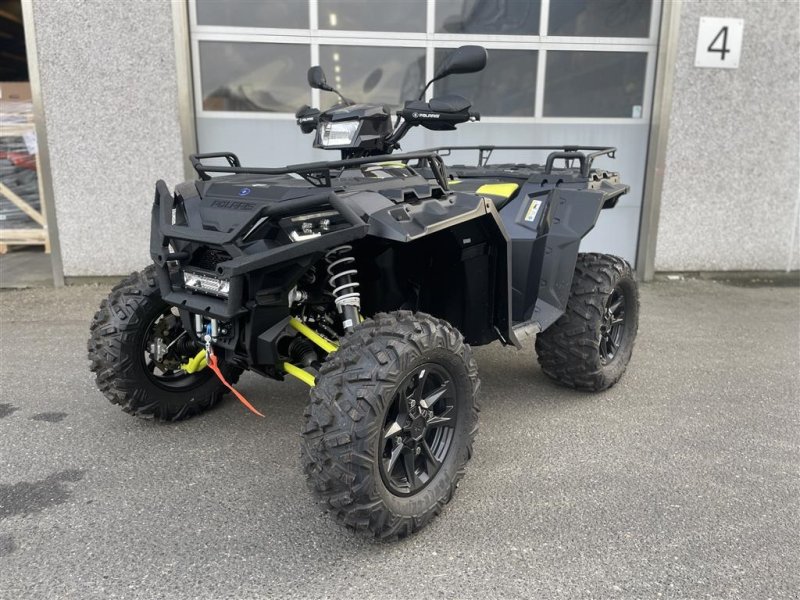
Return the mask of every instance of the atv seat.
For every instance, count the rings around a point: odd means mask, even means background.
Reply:
[[[501,209],[515,197],[519,190],[519,184],[500,180],[490,180],[476,179],[453,180],[449,182],[449,187],[455,191],[459,191],[473,193],[486,197],[493,201],[497,210]]]

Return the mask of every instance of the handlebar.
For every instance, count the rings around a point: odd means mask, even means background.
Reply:
[[[421,125],[430,129],[454,129],[454,125],[470,121],[475,121],[480,120],[480,114],[476,112],[472,112],[465,110],[450,112],[442,110],[411,108],[404,108],[396,112],[397,116],[402,117],[404,121],[410,125]]]

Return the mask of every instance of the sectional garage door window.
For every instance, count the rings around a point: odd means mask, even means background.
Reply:
[[[197,115],[211,117],[291,118],[296,108],[304,104],[328,106],[334,100],[308,88],[305,73],[311,64],[322,64],[329,80],[346,96],[361,101],[385,103],[396,107],[418,94],[448,50],[466,43],[477,43],[489,48],[490,61],[485,72],[451,77],[435,84],[428,94],[459,93],[473,100],[475,108],[491,121],[557,122],[562,121],[620,122],[649,120],[649,89],[655,61],[658,0],[289,0],[257,2],[250,0],[190,0],[190,8]]]

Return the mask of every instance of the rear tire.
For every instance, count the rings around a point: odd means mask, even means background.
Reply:
[[[477,429],[478,406],[475,399],[479,385],[476,364],[460,333],[446,322],[424,314],[400,311],[366,320],[341,339],[339,349],[328,357],[322,366],[316,386],[312,387],[302,439],[302,459],[311,485],[325,507],[343,524],[381,538],[405,538],[430,522],[450,500],[470,458]]]
[[[120,405],[124,411],[140,417],[168,421],[176,421],[195,415],[215,405],[227,390],[208,368],[191,375],[175,376],[173,385],[169,379],[160,382],[147,367],[144,352],[146,339],[159,317],[169,313],[171,307],[162,300],[154,266],[149,266],[142,271],[133,273],[114,287],[107,299],[103,301],[91,324],[88,351],[91,371],[96,374],[96,385],[112,404]],[[224,362],[219,366],[229,382],[234,383],[243,371]]]
[[[637,285],[630,266],[625,260],[611,255],[589,253],[578,256],[566,311],[555,324],[536,337],[535,349],[543,372],[561,385],[585,391],[596,392],[610,388],[621,378],[630,359],[638,329],[639,303]]]

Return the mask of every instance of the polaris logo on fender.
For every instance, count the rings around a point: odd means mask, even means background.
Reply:
[[[215,200],[211,203],[211,207],[216,208],[235,210],[249,211],[254,209],[255,205],[251,203],[234,201],[222,200]]]
[[[436,119],[440,118],[440,114],[438,113],[413,113],[412,116],[414,118],[436,118]]]

